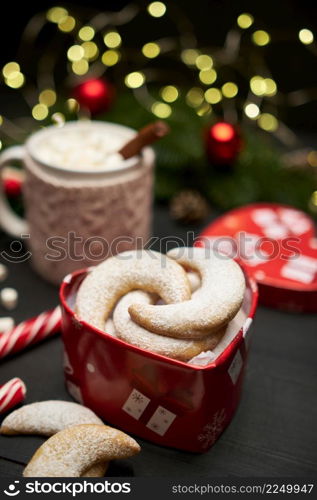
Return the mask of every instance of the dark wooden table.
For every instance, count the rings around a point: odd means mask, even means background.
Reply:
[[[277,476],[317,477],[317,324],[315,315],[290,314],[260,307],[257,314],[249,364],[241,404],[231,424],[211,450],[205,454],[197,455],[157,446],[141,440],[142,452],[130,460],[114,462],[109,469],[110,476],[140,476],[171,477],[175,476],[198,477],[235,476]],[[61,363],[61,339],[56,337],[2,362],[0,370],[0,384],[15,376],[22,377],[28,388],[27,403],[50,399],[71,400],[64,387]],[[6,283],[17,288],[20,295],[20,302],[14,314],[17,321],[27,318],[55,305],[57,301],[57,289],[41,280],[32,270],[28,263],[10,264],[10,275]],[[16,477],[21,475],[23,468],[38,446],[43,442],[43,438],[26,436],[10,437],[0,436],[0,477]],[[170,220],[166,209],[156,208],[153,233],[157,236],[186,236],[186,230]],[[0,238],[1,249],[7,247],[10,241],[3,233]],[[0,309],[0,315],[7,315],[6,311]],[[195,227],[195,233],[199,232],[200,228]]]

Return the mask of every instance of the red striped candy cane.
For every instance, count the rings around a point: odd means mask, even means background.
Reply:
[[[13,378],[5,384],[0,387],[0,413],[4,413],[24,400],[26,393],[26,388],[24,383],[21,379],[17,378]]]
[[[46,312],[44,312],[37,316],[21,323],[0,335],[0,359],[5,357],[8,355],[21,351],[27,347],[55,334],[60,330],[61,322],[61,311],[59,306],[54,309]]]

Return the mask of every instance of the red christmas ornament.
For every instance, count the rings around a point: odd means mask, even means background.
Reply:
[[[237,157],[242,147],[242,142],[240,134],[236,127],[229,123],[225,122],[218,122],[210,127],[207,133],[206,147],[208,160],[215,165],[231,165]]]
[[[107,111],[113,103],[115,92],[113,85],[104,79],[96,79],[87,80],[77,85],[73,90],[73,95],[80,105],[80,106],[89,110],[93,114],[99,113],[103,111]]]
[[[4,186],[4,190],[8,198],[16,198],[21,195],[22,182],[20,179],[13,177],[6,177],[3,182]]]

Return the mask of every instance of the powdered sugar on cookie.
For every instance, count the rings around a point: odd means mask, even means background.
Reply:
[[[115,459],[127,458],[136,454],[141,450],[136,441],[124,433],[108,426],[91,424],[84,424],[70,427],[54,435],[45,442],[35,453],[26,467],[23,473],[24,477],[80,477],[86,470],[99,463]]]

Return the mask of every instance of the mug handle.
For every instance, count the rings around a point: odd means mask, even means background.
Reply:
[[[0,182],[0,226],[10,235],[17,238],[21,238],[21,235],[28,234],[29,230],[26,220],[16,215],[10,206],[5,195],[2,182]],[[23,160],[24,154],[24,146],[13,146],[6,149],[0,156],[0,175],[3,168],[8,165],[14,160]]]

